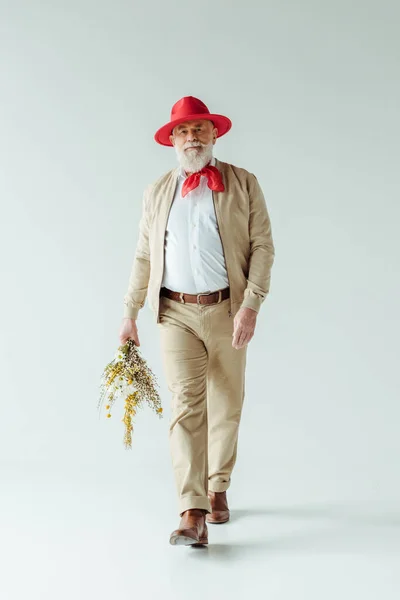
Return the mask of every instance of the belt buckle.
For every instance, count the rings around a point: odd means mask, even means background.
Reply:
[[[208,292],[196,294],[197,305],[200,306],[199,300],[199,296],[206,295],[210,295],[215,292],[209,291]]]

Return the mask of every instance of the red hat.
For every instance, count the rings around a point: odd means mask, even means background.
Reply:
[[[213,121],[214,125],[218,130],[218,138],[227,133],[232,128],[232,123],[230,119],[222,115],[210,113],[206,105],[200,100],[192,96],[186,96],[177,101],[172,108],[171,113],[171,120],[157,131],[154,137],[155,141],[164,146],[173,146],[168,138],[172,133],[173,128],[180,123],[192,120],[206,119]]]

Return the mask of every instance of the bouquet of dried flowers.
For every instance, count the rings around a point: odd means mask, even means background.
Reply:
[[[132,449],[132,418],[145,401],[161,418],[163,411],[159,394],[156,389],[158,384],[154,374],[140,354],[134,340],[128,339],[124,345],[119,347],[112,361],[106,365],[101,377],[100,388],[100,398],[98,404],[98,410],[100,411],[105,400],[108,419],[112,416],[110,410],[118,397],[122,397],[125,402],[125,412],[122,420],[125,425],[124,445],[126,449]]]

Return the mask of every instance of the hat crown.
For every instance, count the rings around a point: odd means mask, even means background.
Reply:
[[[192,96],[186,96],[177,101],[172,108],[171,113],[171,121],[178,119],[184,118],[186,116],[203,114],[207,115],[211,114],[208,108],[200,99],[198,99]]]

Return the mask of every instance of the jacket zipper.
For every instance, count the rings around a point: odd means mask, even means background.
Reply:
[[[219,234],[224,255],[225,263],[226,268],[227,272],[228,283],[230,288],[230,308],[228,312],[229,317],[232,317],[232,303],[231,288],[229,274],[228,265],[227,263],[225,250],[222,238],[219,217],[219,212],[217,206],[215,202],[214,191],[212,191],[212,195],[215,213],[216,213],[216,217],[219,230]]]
[[[175,184],[172,200],[170,204],[165,223],[165,226],[162,239],[162,257],[161,266],[162,264],[161,273],[161,279],[159,284],[158,293],[158,307],[157,322],[159,322],[159,317],[160,291],[164,273],[165,259],[165,235],[169,217],[177,188],[178,183],[176,180]]]

